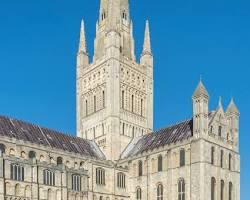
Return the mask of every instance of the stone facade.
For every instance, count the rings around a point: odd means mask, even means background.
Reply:
[[[146,22],[143,50],[138,64],[134,52],[133,24],[130,17],[128,0],[100,0],[100,15],[96,27],[96,33],[93,62],[90,63],[85,40],[85,29],[83,20],[81,26],[79,50],[77,56],[77,137],[73,137],[18,120],[0,116],[0,200],[127,200],[240,200],[239,112],[233,99],[225,112],[220,99],[216,111],[209,111],[209,95],[201,80],[192,96],[193,102],[193,118],[153,133],[153,55],[151,50],[149,24]]]
[[[149,26],[148,21],[146,24],[144,48],[141,57],[140,63],[136,62],[134,51],[133,24],[130,18],[128,0],[110,1],[102,0],[100,8],[100,16],[96,26],[96,35],[94,49],[93,63],[90,64],[86,46],[84,28],[84,24],[82,21],[81,30],[81,36],[77,61],[77,133],[78,136],[86,139],[94,139],[106,155],[109,160],[118,160],[120,154],[128,144],[133,137],[140,136],[152,132],[153,124],[153,57],[151,52]]]

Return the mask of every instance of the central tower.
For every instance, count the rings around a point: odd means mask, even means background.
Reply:
[[[99,19],[96,24],[96,36],[94,44],[94,51],[93,62],[89,64],[89,57],[86,46],[84,21],[81,25],[79,50],[77,56],[77,136],[91,140],[95,140],[97,144],[102,150],[109,160],[117,160],[124,149],[133,138],[140,136],[152,131],[153,125],[153,56],[151,50],[149,24],[147,20],[146,24],[143,49],[139,63],[136,62],[134,50],[133,24],[130,19],[129,4],[128,0],[101,0],[100,4]]]

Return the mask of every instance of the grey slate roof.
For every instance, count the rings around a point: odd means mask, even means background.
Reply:
[[[133,139],[121,156],[122,159],[138,155],[138,154],[164,146],[173,143],[187,139],[193,136],[193,120],[191,119],[180,123],[152,133],[143,136],[139,138],[135,138],[134,141]]]
[[[95,142],[72,136],[68,135],[49,129],[45,128],[18,120],[13,119],[4,116],[0,116],[0,136],[5,136],[19,140],[30,142],[39,145],[47,146],[53,148],[60,149],[66,151],[75,153],[100,159],[105,159],[104,155],[98,147]]]

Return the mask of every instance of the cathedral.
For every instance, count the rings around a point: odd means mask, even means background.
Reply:
[[[240,165],[239,142],[239,120],[240,114],[233,100],[224,111],[220,98],[217,109],[209,111],[209,94],[201,80],[192,94],[192,104],[193,116],[189,119],[157,131],[153,132],[153,109],[154,85],[153,74],[154,68],[150,37],[150,28],[148,20],[145,27],[144,43],[139,61],[135,58],[135,43],[133,35],[133,25],[130,15],[128,0],[100,0],[99,18],[96,24],[96,33],[93,59],[89,59],[85,37],[85,26],[82,20],[80,31],[80,36],[76,70],[77,76],[76,84],[77,116],[77,136],[70,135],[19,120],[4,116],[0,116],[0,200],[240,200]]]

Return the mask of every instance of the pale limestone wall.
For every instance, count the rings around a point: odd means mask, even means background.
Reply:
[[[99,199],[100,197],[113,199],[115,198],[128,199],[128,194],[126,189],[117,189],[116,182],[117,173],[122,172],[127,176],[127,169],[115,166],[112,162],[102,161],[98,161],[93,158],[86,157],[68,152],[60,151],[46,147],[39,146],[32,144],[24,144],[20,141],[11,140],[8,138],[1,138],[1,144],[5,144],[6,148],[5,153],[1,154],[0,159],[0,198],[9,200],[13,197],[17,197],[23,200],[49,200],[49,195],[51,200],[84,200],[95,196]],[[10,173],[10,165],[13,163],[19,164],[24,167],[24,181],[17,181],[11,180]],[[49,169],[55,172],[55,186],[48,186],[43,183],[43,169]],[[99,167],[105,169],[106,175],[106,184],[103,186],[97,186],[95,169]],[[72,174],[81,174],[81,192],[76,192],[72,191]],[[28,153],[33,150],[36,154],[36,159],[32,160],[28,158]],[[59,156],[63,158],[63,165],[58,166],[56,160]]]
[[[96,26],[96,36],[94,44],[94,57],[92,63],[83,62],[90,59],[88,59],[86,48],[81,49],[78,54],[77,60],[77,135],[83,138],[94,139],[109,160],[118,160],[121,153],[129,143],[133,137],[140,136],[152,131],[153,125],[153,58],[150,52],[143,54],[140,65],[136,61],[134,51],[133,24],[130,20],[129,5],[127,0],[110,2],[102,0],[100,6],[100,14]],[[146,42],[146,46],[150,46],[149,32]],[[80,39],[80,46],[86,47],[83,39]],[[81,38],[85,35],[81,27]],[[101,96],[104,91],[105,93],[104,97]]]

